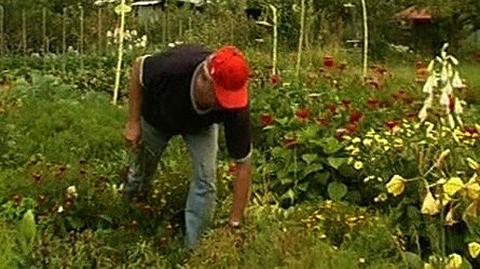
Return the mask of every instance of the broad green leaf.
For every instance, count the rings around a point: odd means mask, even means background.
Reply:
[[[347,159],[346,158],[336,157],[328,157],[327,160],[328,164],[335,169],[338,169],[341,165],[345,163]]]
[[[324,167],[323,164],[319,163],[314,163],[312,164],[307,166],[303,171],[303,177],[305,177],[313,173],[323,170]]]
[[[309,186],[309,182],[302,182],[304,183],[300,183],[297,187],[297,189],[303,192],[306,192]]]
[[[314,178],[316,182],[318,182],[322,185],[327,185],[328,181],[328,180],[330,177],[330,172],[326,171],[322,171],[324,172],[316,173]]]
[[[343,146],[338,140],[333,137],[328,137],[322,141],[322,146],[325,153],[325,154],[329,155],[333,154],[337,152],[341,149],[343,148]]]
[[[24,215],[22,219],[19,223],[17,227],[17,232],[18,230],[19,235],[22,239],[22,244],[24,248],[24,251],[30,251],[33,244],[35,240],[37,229],[35,221],[35,217],[32,210],[28,210]]]
[[[328,184],[328,188],[327,189],[329,196],[332,200],[338,201],[340,200],[347,194],[348,190],[347,186],[345,184],[337,182],[332,182]]]
[[[124,4],[120,4],[116,6],[114,11],[116,11],[114,12],[118,15],[120,15],[123,11],[125,14],[131,12],[132,10],[131,6]]]
[[[316,154],[304,154],[301,156],[302,160],[303,160],[308,164],[310,164],[315,161],[318,157],[318,155]]]

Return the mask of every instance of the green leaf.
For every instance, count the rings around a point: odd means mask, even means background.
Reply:
[[[114,11],[117,15],[121,15],[122,12],[126,13],[124,14],[131,12],[132,10],[131,6],[124,4],[120,4],[116,6]]]
[[[25,252],[29,252],[31,249],[35,240],[36,236],[37,229],[35,221],[35,217],[32,210],[30,209],[24,214],[22,219],[19,223],[17,227],[18,234],[21,239],[21,243],[22,247]]]
[[[304,154],[301,156],[302,160],[303,160],[308,164],[310,164],[316,160],[317,160],[318,156],[317,154]]]
[[[460,269],[472,269],[473,267],[469,261],[465,258],[463,258],[462,261],[463,261],[461,267],[460,265]]]
[[[409,268],[416,269],[423,269],[424,267],[424,263],[422,260],[420,256],[412,252],[404,252],[404,256],[407,264],[408,264]]]
[[[313,173],[323,170],[324,167],[323,164],[319,163],[313,163],[315,164],[308,165],[303,171],[303,177],[305,177]]]
[[[293,203],[295,199],[296,193],[291,189],[290,189],[285,193],[281,196],[282,200],[284,200],[289,199],[291,203]]]
[[[324,172],[316,173],[314,179],[322,185],[327,185],[328,181],[328,180],[330,177],[330,172],[326,171],[322,171]]]
[[[328,164],[335,169],[337,169],[347,160],[346,158],[336,157],[328,157],[327,160]]]
[[[329,196],[332,200],[338,201],[340,200],[347,194],[348,190],[347,186],[345,184],[337,182],[332,182],[328,184],[328,188],[327,189]]]
[[[343,146],[338,140],[333,137],[327,137],[329,138],[325,138],[322,142],[321,145],[325,153],[325,154],[329,155],[333,154],[337,152],[341,149],[343,148]]]

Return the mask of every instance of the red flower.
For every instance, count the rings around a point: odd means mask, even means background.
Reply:
[[[350,133],[348,129],[344,128],[340,128],[336,130],[335,136],[337,139],[338,140],[343,140],[344,136],[348,135]]]
[[[270,81],[273,87],[278,87],[276,86],[280,85],[281,81],[281,77],[277,74],[272,74],[270,77]]]
[[[261,126],[264,127],[272,125],[273,121],[273,119],[272,115],[271,115],[267,113],[262,113],[260,117]]]
[[[298,145],[298,141],[297,141],[296,137],[285,137],[284,139],[284,143],[287,149],[292,149]]]
[[[323,117],[319,117],[317,120],[320,125],[326,126],[330,124],[331,120],[329,118]]]
[[[353,124],[357,124],[363,116],[363,115],[360,111],[356,110],[352,110],[350,113],[349,118],[349,123]]]
[[[406,95],[402,98],[404,99],[402,99],[405,104],[409,104],[413,103],[413,97],[409,96],[410,95]]]
[[[332,103],[328,103],[327,102],[326,107],[332,114],[336,114],[336,105]]]
[[[400,90],[392,94],[392,97],[395,99],[393,100],[399,101],[403,99],[406,95],[406,92],[404,90]]]
[[[374,97],[367,99],[367,105],[369,109],[374,109],[378,107],[379,105],[379,99],[375,97]]]
[[[299,120],[303,121],[307,120],[310,114],[309,110],[303,107],[302,107],[298,109],[295,114]]]
[[[391,130],[398,126],[399,126],[400,122],[397,120],[392,120],[385,122],[385,126]]]
[[[350,107],[351,101],[347,99],[343,99],[342,102],[342,103],[346,110],[347,108],[347,111]]]
[[[467,132],[472,135],[477,134],[479,133],[477,129],[475,127],[469,126],[464,126],[463,130],[465,131],[463,132]]]
[[[417,116],[417,112],[408,112],[407,114],[406,112],[406,117],[410,119],[415,119]]]
[[[323,61],[325,67],[330,68],[334,66],[335,62],[333,57],[329,55],[325,55],[327,56],[324,56]]]
[[[347,99],[343,99],[342,102],[343,107],[348,110],[349,108],[350,110],[350,104],[353,102]]]
[[[423,68],[425,68],[426,67],[424,63],[424,62],[419,60],[419,61],[416,62],[416,68],[417,70]]]
[[[346,125],[346,129],[348,130],[348,134],[353,134],[357,132],[358,130],[358,123],[354,122],[356,123],[350,123]]]

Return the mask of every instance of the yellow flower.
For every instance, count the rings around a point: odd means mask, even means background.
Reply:
[[[478,204],[477,202],[473,202],[465,209],[463,217],[464,219],[468,217],[476,218],[477,216],[478,208]]]
[[[479,164],[474,160],[471,158],[467,158],[467,162],[469,167],[474,170],[479,170],[480,168],[480,164]]]
[[[435,269],[431,264],[427,263],[424,264],[424,269]]]
[[[468,245],[468,249],[470,254],[472,258],[476,258],[480,253],[480,244],[476,242],[470,242]]]
[[[358,170],[362,169],[363,167],[363,163],[360,161],[355,161],[354,166],[355,169]]]
[[[466,189],[467,195],[470,199],[475,200],[479,198],[480,194],[480,184],[476,182],[477,175],[475,174],[469,181],[466,185],[465,187]]]
[[[454,254],[449,255],[449,259],[447,264],[445,268],[446,269],[457,269],[461,268],[463,261],[462,257],[458,254],[454,253]]]
[[[394,175],[386,185],[387,191],[395,196],[402,194],[405,188],[405,179],[402,177],[398,175]]]
[[[433,215],[439,213],[438,203],[437,203],[432,194],[429,190],[428,190],[425,198],[422,205],[421,212],[422,214]]]
[[[360,143],[361,141],[361,139],[357,137],[353,138],[351,142],[354,144]]]
[[[458,177],[451,177],[443,186],[443,188],[444,192],[450,196],[454,196],[458,191],[464,187],[463,181]]]
[[[447,213],[447,214],[445,218],[445,225],[450,226],[454,225],[454,224],[458,222],[454,219],[454,217],[453,208],[451,207]]]
[[[363,145],[367,146],[371,146],[373,142],[373,140],[369,138],[367,138],[362,141]]]

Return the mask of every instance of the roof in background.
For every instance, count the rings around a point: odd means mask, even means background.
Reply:
[[[430,21],[432,20],[432,16],[428,8],[419,8],[415,6],[411,6],[396,14],[395,17],[402,19],[414,21]]]

